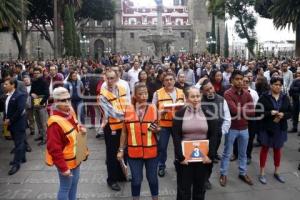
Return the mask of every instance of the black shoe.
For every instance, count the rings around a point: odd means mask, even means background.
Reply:
[[[205,186],[206,190],[211,190],[212,188],[212,186],[209,180],[205,182]]]
[[[218,164],[220,162],[216,159],[214,159],[213,162],[214,164]]]
[[[258,142],[257,142],[253,144],[253,147],[261,147],[261,144]]]
[[[104,138],[104,134],[98,134],[100,133],[96,134],[96,138],[99,139]]]
[[[293,128],[287,132],[292,133],[293,133],[297,132],[297,128]]]
[[[161,168],[163,169],[159,169],[158,172],[158,176],[160,177],[164,177],[165,175],[165,169]]]
[[[14,154],[15,152],[15,148],[13,148],[10,152],[10,154]]]
[[[32,150],[32,149],[28,144],[26,147],[26,152],[31,152]]]
[[[15,164],[14,161],[10,161],[9,165],[14,165]],[[26,158],[24,159],[23,159],[21,163],[26,163],[27,162]]]
[[[41,136],[36,138],[35,137],[34,141],[42,141],[43,139],[43,137]]]
[[[47,143],[45,142],[47,141],[43,140],[39,142],[38,145],[39,146],[45,145]]]
[[[18,171],[20,168],[21,167],[17,165],[13,165],[10,170],[9,169],[8,175],[12,175],[16,173],[17,171],[18,173]]]
[[[118,183],[111,183],[113,184],[108,184],[111,189],[115,191],[120,191],[121,189]]]

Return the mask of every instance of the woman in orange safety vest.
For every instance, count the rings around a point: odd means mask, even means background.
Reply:
[[[124,124],[121,136],[119,150],[117,156],[119,160],[122,160],[124,155],[124,149],[127,148],[128,152],[128,162],[132,176],[131,187],[133,200],[139,199],[142,180],[143,178],[143,164],[146,168],[146,174],[153,200],[158,200],[158,180],[157,176],[158,156],[157,141],[156,134],[159,130],[157,123],[157,110],[155,104],[147,104],[148,94],[147,86],[143,83],[139,83],[135,85],[134,94],[132,105],[127,106],[125,110]]]

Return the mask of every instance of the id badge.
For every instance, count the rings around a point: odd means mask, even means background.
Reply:
[[[112,135],[116,135],[116,131],[112,131],[111,133]]]

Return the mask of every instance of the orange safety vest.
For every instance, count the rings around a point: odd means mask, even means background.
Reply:
[[[63,151],[64,158],[69,169],[73,169],[77,167],[80,163],[76,163],[76,154],[77,150],[76,146],[77,140],[77,134],[79,134],[79,133],[76,128],[74,128],[73,124],[63,117],[58,115],[51,115],[49,118],[47,123],[48,127],[52,125],[54,123],[56,123],[61,127],[69,142],[65,147]],[[47,149],[46,150],[46,154],[45,161],[47,165],[52,166],[54,165],[52,156],[49,153]],[[74,119],[76,123],[76,118],[75,113],[71,113]],[[88,151],[86,148],[86,156],[88,156]]]
[[[116,96],[105,88],[102,88],[100,94],[101,95],[103,95],[111,104],[116,111],[124,113],[126,105],[127,105],[126,90],[125,88],[119,85],[117,85],[118,89],[118,93],[119,93],[118,97]],[[110,117],[108,119],[108,124],[109,124],[112,131],[115,131],[119,129],[122,129],[123,125],[123,121],[122,120]]]
[[[147,106],[143,119],[139,119],[136,113],[135,109],[133,105],[127,106],[124,119],[125,125],[127,131],[128,139],[128,156],[131,158],[137,158],[148,159],[157,157],[158,153],[157,152],[157,139],[155,133],[149,130],[148,129],[153,122],[157,121],[157,110],[155,105],[151,104]]]
[[[162,89],[157,90],[158,104],[159,111],[163,111],[164,109],[164,105],[176,103],[184,103],[184,94],[182,90],[177,88],[175,88],[176,90],[176,102],[173,102],[173,100],[171,96],[165,91],[165,88],[160,88]],[[160,116],[159,125],[162,127],[172,127],[173,123],[173,117],[175,113],[175,110],[167,110],[167,113],[165,113]]]

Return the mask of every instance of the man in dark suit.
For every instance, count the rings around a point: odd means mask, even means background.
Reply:
[[[26,94],[21,92],[17,90],[18,81],[15,79],[11,79],[5,81],[3,86],[6,93],[7,97],[5,101],[4,124],[8,126],[8,129],[11,133],[15,146],[14,157],[13,161],[10,162],[11,168],[7,174],[11,175],[15,174],[20,168],[20,164],[26,162],[25,153],[25,143],[26,133],[25,135],[26,125],[25,107],[26,101]]]

